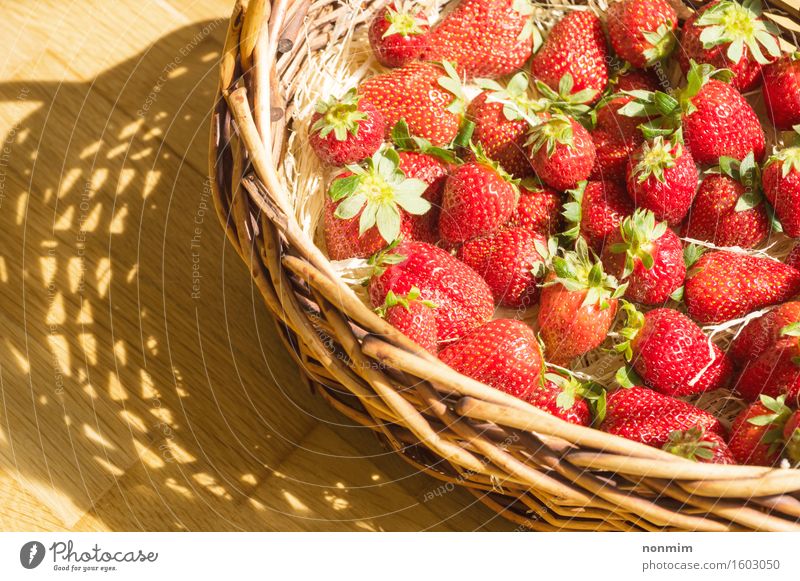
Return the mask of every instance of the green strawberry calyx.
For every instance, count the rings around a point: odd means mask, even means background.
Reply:
[[[437,79],[438,85],[453,95],[453,99],[450,104],[446,107],[447,111],[457,115],[463,115],[465,111],[465,104],[467,100],[466,94],[464,93],[463,82],[454,65],[448,61],[442,61],[440,65],[446,74],[441,76]]]
[[[634,157],[635,164],[632,172],[639,184],[648,180],[651,176],[661,183],[665,183],[664,173],[666,169],[675,167],[677,159],[684,153],[682,144],[665,140],[663,136],[657,136],[653,140],[645,142]]]
[[[556,398],[556,405],[562,410],[567,411],[573,408],[578,398],[583,399],[589,407],[592,414],[594,425],[598,425],[605,419],[606,411],[606,389],[601,385],[592,381],[580,381],[571,371],[559,369],[559,373],[549,372],[544,372],[543,379],[550,382],[561,391]]]
[[[776,399],[761,393],[760,398],[760,402],[770,413],[752,417],[747,419],[748,423],[754,426],[770,428],[762,435],[761,443],[769,445],[769,453],[771,454],[780,449],[784,446],[783,430],[786,423],[792,414],[792,410],[785,404],[786,394],[780,395]]]
[[[401,118],[394,126],[391,131],[391,139],[397,150],[415,152],[430,155],[448,164],[457,164],[461,161],[450,148],[434,146],[430,141],[421,137],[411,135],[408,125],[404,118]]]
[[[615,277],[604,272],[601,261],[595,256],[592,260],[587,244],[582,238],[578,238],[575,243],[575,250],[571,251],[562,249],[562,256],[553,256],[551,268],[555,276],[545,282],[542,286],[562,285],[565,289],[571,292],[587,292],[581,306],[599,305],[602,310],[610,307],[609,300],[615,300],[622,296],[627,288],[627,284],[620,285]]]
[[[781,163],[781,177],[785,178],[792,172],[800,172],[800,145],[795,145],[778,151],[771,156],[766,162],[765,167],[773,163]]]
[[[360,98],[355,88],[348,90],[339,100],[335,98],[318,100],[314,110],[322,116],[311,127],[311,132],[318,132],[321,138],[326,138],[332,131],[337,141],[345,141],[349,135],[357,136],[360,122],[367,118],[367,114],[357,109]]]
[[[710,174],[721,174],[731,178],[742,184],[746,189],[737,201],[735,208],[736,212],[748,211],[763,202],[763,196],[760,190],[761,179],[759,166],[756,162],[752,151],[740,161],[734,158],[726,156],[720,157],[718,166],[706,171]]]
[[[515,178],[504,169],[498,162],[487,156],[481,144],[470,143],[469,147],[473,154],[475,159],[475,162],[491,169],[501,178],[513,186],[515,190],[517,197],[519,197],[519,189],[520,179]]]
[[[624,365],[619,368],[615,374],[615,382],[623,388],[628,389],[638,386],[643,385],[643,381],[635,371],[633,368],[628,365]]]
[[[387,292],[383,305],[375,309],[376,313],[380,316],[384,318],[390,308],[398,306],[404,308],[409,311],[412,303],[419,303],[429,308],[434,309],[438,307],[434,302],[420,298],[421,292],[418,287],[414,286],[404,295],[395,293],[391,290]]]
[[[583,197],[588,181],[585,180],[578,183],[575,189],[566,191],[569,196],[568,201],[563,204],[563,208],[562,215],[565,219],[569,228],[561,234],[566,238],[570,240],[577,239],[580,233],[581,220],[582,216],[582,203]]]
[[[626,361],[631,361],[633,357],[632,342],[644,326],[645,320],[643,313],[637,310],[633,304],[627,301],[623,301],[620,311],[626,316],[626,323],[624,327],[618,331],[618,335],[623,339],[614,346],[614,350],[618,353],[622,354]]]
[[[580,116],[589,112],[591,108],[588,104],[594,99],[598,92],[594,89],[589,88],[573,93],[574,81],[573,76],[567,72],[559,81],[558,90],[553,90],[550,86],[539,80],[535,80],[535,86],[541,98],[538,102],[540,110],[559,112],[574,116]]]
[[[530,39],[532,44],[532,52],[536,53],[543,43],[543,38],[540,30],[535,25],[534,19],[535,5],[531,0],[513,0],[511,8],[520,15],[527,17],[523,26],[516,40],[520,42]]]
[[[405,37],[422,34],[427,31],[428,23],[426,19],[420,16],[419,8],[413,6],[411,2],[405,1],[397,2],[397,1],[387,7],[384,18],[390,25],[381,37],[384,39],[391,35],[398,34]]]
[[[664,445],[662,449],[673,454],[693,461],[704,460],[712,460],[714,457],[714,451],[718,446],[717,442],[712,441],[705,439],[705,432],[703,428],[698,425],[688,430],[674,430],[668,435],[668,440]]]
[[[643,55],[646,60],[646,66],[650,66],[659,61],[663,60],[671,54],[676,44],[677,39],[673,31],[673,24],[670,20],[666,20],[659,25],[656,30],[643,32],[643,38],[652,46],[643,52]]]
[[[738,63],[745,55],[745,47],[758,64],[768,64],[771,60],[764,55],[762,48],[773,58],[779,58],[781,53],[777,38],[779,31],[775,24],[761,18],[762,8],[760,0],[745,0],[741,4],[733,0],[722,0],[704,10],[694,25],[703,29],[699,38],[704,48],[708,49],[722,45],[727,45],[726,56],[732,63]]]
[[[654,213],[649,210],[637,209],[634,214],[625,218],[620,225],[620,233],[623,241],[611,245],[610,249],[613,254],[625,254],[625,260],[622,278],[626,278],[632,274],[637,260],[648,270],[652,269],[654,264],[653,254],[656,241],[664,235],[667,229],[667,222],[657,222]]]
[[[529,91],[530,80],[527,74],[522,71],[513,76],[505,87],[493,79],[479,78],[474,81],[482,90],[487,91],[486,103],[499,103],[503,105],[503,116],[510,121],[523,120],[532,125],[538,123],[539,119],[535,114],[542,110],[539,102],[530,98]]]
[[[371,277],[378,277],[382,275],[389,266],[399,264],[407,260],[407,256],[394,252],[401,240],[395,240],[386,247],[380,250],[368,258],[367,264],[371,269]],[[365,282],[366,285],[369,281],[369,277]]]
[[[575,148],[573,127],[571,119],[565,115],[558,113],[544,118],[539,124],[532,126],[529,131],[526,146],[530,146],[532,155],[538,152],[542,147],[546,147],[547,155],[551,156],[555,153],[557,146],[562,145],[574,150]]]
[[[552,268],[552,259],[557,255],[558,249],[558,241],[556,237],[549,237],[545,243],[537,237],[533,243],[539,258],[531,263],[531,273],[535,278],[540,279],[544,277],[548,270]]]
[[[402,220],[401,209],[413,215],[421,215],[430,210],[432,204],[422,196],[429,186],[424,181],[414,178],[407,178],[399,167],[400,160],[396,151],[390,148],[377,151],[363,166],[352,164],[344,166],[352,175],[336,179],[331,185],[328,193],[332,200],[339,203],[334,213],[337,218],[345,220],[353,218],[361,213],[359,220],[359,236],[376,225],[381,236],[388,244],[399,238]]]

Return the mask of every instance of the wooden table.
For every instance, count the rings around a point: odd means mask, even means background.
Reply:
[[[0,530],[441,530],[508,529],[512,527],[460,489],[450,492],[387,452],[367,430],[351,425],[309,392],[275,334],[268,312],[216,221],[205,176],[209,111],[230,0],[0,0],[0,30],[6,42],[0,69],[0,305]]]

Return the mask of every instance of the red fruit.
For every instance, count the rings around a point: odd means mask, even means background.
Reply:
[[[800,359],[800,350],[797,337],[798,331],[792,331],[792,335],[786,335],[779,338],[755,359],[748,362],[742,372],[735,386],[737,393],[744,399],[748,401],[755,401],[762,394],[774,397],[782,395],[793,405],[800,405]]]
[[[783,228],[783,233],[792,238],[800,238],[800,146],[794,146],[783,149],[769,158],[765,164],[762,174],[762,184],[765,195],[775,209],[775,213]]]
[[[776,37],[777,29],[770,21],[761,18],[761,2],[745,2],[745,6],[733,0],[719,0],[702,7],[685,22],[677,58],[684,72],[689,70],[691,60],[712,65],[719,69],[727,68],[734,73],[732,85],[743,93],[755,88],[761,80],[761,67],[781,55]]]
[[[309,142],[316,155],[325,163],[336,166],[359,162],[375,153],[383,141],[385,126],[383,115],[368,101],[358,96],[354,90],[350,90],[341,99],[321,100],[316,104],[309,131]]]
[[[727,251],[716,251],[705,254],[690,268],[686,278],[684,298],[690,316],[701,324],[719,323],[743,316],[753,311],[788,300],[800,291],[800,271],[769,258],[740,254]]]
[[[698,172],[691,154],[681,143],[673,144],[659,136],[651,142],[645,142],[634,153],[628,164],[626,174],[627,188],[637,207],[651,210],[658,220],[665,220],[670,226],[678,224],[684,219],[692,203],[698,185]]]
[[[686,272],[681,241],[673,231],[668,229],[666,222],[656,223],[655,217],[651,211],[635,210],[633,215],[624,219],[620,227],[611,237],[603,250],[602,257],[605,270],[619,279],[629,283],[624,295],[631,300],[647,305],[663,304],[682,285]]]
[[[531,68],[533,76],[542,81],[556,91],[562,78],[568,74],[572,77],[573,83],[572,92],[576,93],[588,89],[595,91],[593,101],[597,101],[601,96],[608,82],[607,49],[605,38],[599,18],[590,11],[571,11],[552,28],[543,46],[533,58]]]
[[[398,153],[400,160],[399,167],[408,178],[416,178],[429,185],[421,196],[431,204],[431,210],[421,215],[410,215],[411,230],[410,237],[415,240],[433,243],[438,240],[438,225],[444,185],[449,170],[447,165],[437,157],[425,153],[409,151],[402,151]]]
[[[601,253],[606,243],[607,238],[616,231],[624,218],[634,212],[634,206],[624,187],[615,182],[601,181],[582,182],[576,189],[569,192],[573,200],[564,205],[565,210],[564,215],[571,227],[566,234],[570,237],[576,237],[580,234],[594,252]]]
[[[782,398],[774,399],[764,395],[758,402],[752,404],[738,415],[733,423],[728,444],[730,450],[738,463],[752,465],[773,466],[779,461],[783,444],[783,430],[792,412],[785,404]]]
[[[657,91],[661,85],[661,80],[651,71],[639,70],[635,69],[631,69],[623,73],[617,75],[613,80],[617,91],[627,91],[638,90]]]
[[[633,100],[630,96],[625,95],[611,99],[599,106],[596,111],[596,118],[595,131],[603,131],[614,137],[618,141],[629,143],[641,144],[644,140],[644,136],[638,126],[648,119],[639,117],[630,117],[619,113],[620,109]]]
[[[539,292],[537,285],[542,281],[534,273],[543,268],[545,257],[541,256],[537,248],[547,249],[546,239],[523,228],[513,228],[467,241],[460,248],[456,256],[484,278],[492,292],[496,304],[511,308],[529,307],[536,302]]]
[[[526,135],[529,124],[524,117],[530,114],[530,102],[527,97],[528,77],[522,72],[514,76],[505,89],[494,81],[485,81],[481,84],[487,89],[474,98],[467,110],[467,117],[476,124],[471,139],[483,148],[486,156],[496,161],[509,173],[520,178],[533,174],[525,147]]]
[[[642,142],[624,141],[615,133],[596,128],[591,133],[592,140],[595,148],[596,156],[595,163],[589,179],[599,181],[624,182],[628,163],[633,153]]]
[[[388,150],[384,153],[377,151],[364,167],[348,166],[351,170],[340,175],[331,183],[326,201],[324,220],[324,233],[329,257],[335,261],[354,257],[367,258],[396,239],[412,237],[413,228],[411,215],[423,215],[431,209],[431,203],[422,196],[430,186],[422,180],[406,177],[399,167],[400,160],[395,150]]]
[[[449,144],[457,134],[460,125],[463,108],[463,95],[457,75],[449,64],[438,65],[430,63],[413,62],[386,73],[371,77],[361,84],[359,92],[375,106],[382,114],[386,123],[386,137],[401,118],[405,120],[412,135],[426,139],[436,146]]]
[[[760,193],[758,171],[751,152],[741,163],[731,158],[722,158],[723,164],[717,169],[718,173],[710,173],[703,179],[694,200],[689,217],[682,227],[682,236],[709,242],[717,246],[738,246],[744,248],[750,248],[757,245],[769,235],[770,221]]]
[[[439,225],[440,235],[447,243],[456,243],[492,233],[508,221],[516,208],[518,191],[508,175],[496,164],[485,158],[478,149],[478,160],[460,165],[450,174],[445,183]]]
[[[380,265],[385,262],[385,267],[381,266],[369,281],[369,295],[374,306],[382,305],[389,290],[398,295],[406,294],[414,287],[420,288],[420,297],[437,305],[434,313],[437,323],[437,336],[440,343],[455,340],[489,320],[493,314],[494,308],[491,291],[481,277],[474,271],[443,250],[426,243],[414,241],[402,241],[390,254],[376,258],[375,262]]]
[[[620,334],[626,339],[614,348],[624,354],[626,359],[632,362],[634,368],[648,386],[667,395],[679,397],[724,387],[730,378],[732,365],[727,356],[715,345],[708,338],[692,320],[674,309],[660,308],[641,314],[628,304],[623,307],[628,316],[627,326]]]
[[[593,400],[604,399],[604,392],[598,393],[589,386],[580,382],[572,376],[565,377],[564,375],[555,373],[546,373],[542,381],[532,391],[527,400],[530,404],[570,423],[587,426],[592,423],[592,413],[586,400]]]
[[[552,271],[547,276],[541,292],[538,322],[541,338],[545,345],[548,360],[557,365],[565,366],[573,359],[597,347],[605,340],[617,311],[618,298],[624,291],[624,287],[617,287],[617,281],[603,272],[601,262],[590,260],[588,247],[580,237],[575,243],[576,251],[552,258]]]
[[[530,147],[530,163],[537,175],[543,182],[557,190],[564,191],[575,187],[579,182],[588,178],[595,163],[595,150],[591,137],[584,127],[569,117],[560,114],[556,114],[542,119],[542,122],[531,129],[527,143]]]
[[[520,196],[515,210],[505,227],[522,227],[533,233],[548,237],[558,231],[561,221],[562,198],[560,193],[546,186],[542,186],[529,182],[523,182],[520,186]]]
[[[784,450],[783,454],[790,462],[792,466],[796,468],[800,463],[800,411],[795,411],[787,421],[784,428],[783,432]]]
[[[670,4],[664,0],[621,0],[609,3],[607,13],[607,26],[612,47],[619,57],[640,68],[645,68],[667,57],[672,51],[675,45],[675,32],[678,22],[678,16]]]
[[[437,328],[436,319],[434,314],[435,304],[420,298],[420,291],[415,286],[405,295],[397,295],[391,291],[387,293],[384,303],[377,311],[390,324],[432,354],[436,355],[438,350],[437,343]]]
[[[742,364],[757,358],[782,337],[782,330],[787,326],[800,321],[800,302],[792,301],[781,305],[748,323],[741,331],[732,343],[729,350],[729,354],[735,362]]]
[[[768,116],[776,128],[782,130],[789,130],[795,125],[800,124],[800,61],[796,52],[790,55],[785,55],[777,61],[763,68],[763,82],[762,91]]]
[[[606,418],[600,426],[602,431],[655,447],[662,447],[669,442],[670,434],[676,431],[683,431],[698,427],[706,433],[722,435],[724,430],[721,424],[713,415],[690,404],[656,392],[644,387],[636,386],[629,389],[619,389],[608,396]]]
[[[785,263],[793,268],[800,269],[800,243],[795,243],[791,250],[784,260]]]
[[[458,372],[518,398],[527,399],[542,380],[543,360],[535,334],[529,327],[520,321],[507,319],[498,319],[489,322],[475,329],[458,341],[444,348],[439,355],[440,360]]]
[[[398,67],[407,64],[420,56],[427,46],[430,28],[424,13],[407,1],[398,0],[378,12],[373,19],[368,32],[370,44],[377,60],[386,67]]]
[[[736,461],[729,449],[723,437],[713,432],[706,432],[697,426],[688,430],[676,431],[670,433],[668,442],[663,446],[664,450],[684,458],[703,463],[726,464],[736,464]]]
[[[517,71],[531,55],[533,40],[533,30],[531,20],[533,8],[528,2],[511,0],[462,0],[431,32],[428,49],[423,55],[424,60],[435,61],[451,60],[468,78],[477,77],[497,78]]]

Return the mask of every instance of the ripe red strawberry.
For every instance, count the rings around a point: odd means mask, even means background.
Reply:
[[[780,150],[766,161],[762,174],[762,184],[765,195],[775,209],[775,213],[786,235],[793,238],[800,238],[800,146],[797,145]]]
[[[396,239],[411,237],[413,228],[410,215],[422,215],[430,210],[432,204],[422,196],[429,187],[424,181],[406,177],[399,167],[400,160],[396,151],[389,149],[384,152],[378,151],[366,162],[365,167],[348,165],[348,171],[340,175],[332,182],[325,201],[324,232],[329,257],[335,261],[354,257],[367,258]]]
[[[541,292],[538,322],[541,338],[544,342],[548,360],[557,365],[566,365],[573,359],[599,346],[605,339],[617,312],[618,298],[624,293],[625,285],[618,286],[615,278],[605,274],[599,260],[593,262],[590,258],[588,248],[583,239],[578,238],[575,244],[576,251],[565,251],[563,255],[552,257],[552,271],[547,275]]]
[[[729,449],[723,437],[713,432],[706,432],[701,428],[696,426],[688,430],[675,431],[670,433],[668,442],[663,446],[664,450],[684,458],[703,463],[726,464],[736,464],[736,461]]]
[[[527,143],[530,148],[530,163],[539,178],[546,184],[557,190],[564,191],[575,187],[579,182],[588,178],[595,163],[595,150],[591,137],[584,127],[573,119],[561,114],[544,115],[541,123],[531,128]]]
[[[436,304],[420,298],[419,288],[413,287],[406,295],[397,295],[392,291],[388,291],[383,305],[376,310],[390,324],[432,354],[436,355],[438,350],[437,343],[437,326],[434,311]]]
[[[456,243],[492,233],[505,224],[513,214],[517,204],[518,190],[511,177],[498,165],[484,156],[480,148],[475,148],[476,160],[456,167],[445,182],[439,225],[440,235],[447,243]]]
[[[605,38],[599,18],[590,11],[575,10],[569,13],[553,27],[543,46],[533,57],[531,68],[533,76],[542,81],[556,91],[563,76],[569,74],[574,82],[572,91],[577,93],[587,89],[595,91],[593,101],[597,101],[601,96],[608,82],[607,49]]]
[[[387,136],[398,121],[405,120],[412,135],[426,139],[436,146],[448,145],[458,133],[464,106],[464,97],[457,74],[450,63],[440,65],[415,61],[387,73],[371,77],[361,84],[358,91],[381,112],[385,120]]]
[[[767,112],[767,115],[777,129],[788,130],[800,123],[800,52],[782,56],[778,61],[763,67],[763,82],[762,91]]]
[[[736,392],[744,399],[748,401],[755,401],[761,394],[776,397],[782,395],[793,405],[800,405],[800,348],[797,337],[800,333],[800,325],[794,324],[784,331],[784,335],[780,337],[755,359],[748,362],[742,372],[735,386]]]
[[[381,306],[390,290],[399,295],[406,294],[414,287],[420,288],[420,297],[437,305],[434,313],[437,323],[437,336],[440,343],[454,341],[489,320],[493,314],[494,306],[490,289],[477,273],[442,249],[423,242],[403,241],[389,252],[372,260],[379,268],[369,281],[369,293],[373,306]]]
[[[678,23],[678,17],[673,7],[665,0],[620,0],[609,3],[607,13],[607,26],[612,47],[618,56],[639,68],[645,68],[668,57],[674,48],[676,39],[674,33]]]
[[[780,460],[782,449],[784,445],[783,436],[783,430],[793,412],[786,406],[782,397],[775,399],[763,395],[758,402],[752,404],[740,413],[734,421],[728,443],[729,448],[738,463],[752,465],[773,466]]]
[[[760,175],[752,151],[741,163],[732,158],[724,157],[720,158],[720,166],[709,171],[701,183],[695,198],[688,218],[682,228],[682,236],[711,243],[717,246],[738,246],[744,248],[751,248],[757,245],[769,235],[770,227],[770,220],[760,192]]]
[[[703,255],[689,270],[686,278],[684,298],[690,316],[701,324],[719,323],[743,316],[753,311],[788,300],[800,291],[800,271],[769,258],[722,251],[715,251]]]
[[[370,26],[368,35],[370,44],[377,60],[383,65],[389,67],[397,67],[402,66],[418,58],[427,46],[430,28],[424,13],[411,3],[403,0],[396,0],[378,12],[374,17]]]
[[[654,91],[658,90],[661,85],[661,81],[653,72],[649,70],[629,69],[629,70],[619,73],[609,81],[617,91],[626,91],[641,90]]]
[[[626,327],[619,333],[625,339],[614,348],[623,354],[648,386],[664,394],[677,397],[695,394],[723,387],[727,384],[732,372],[732,364],[726,354],[713,344],[697,325],[682,313],[673,309],[661,308],[642,314],[628,303],[623,306],[628,318]]]
[[[783,304],[755,319],[750,321],[740,332],[731,345],[729,351],[731,358],[741,366],[747,362],[757,358],[782,337],[781,331],[787,326],[800,321],[800,301],[792,301]]]
[[[488,157],[496,161],[508,172],[514,176],[520,178],[531,175],[533,171],[530,165],[525,144],[529,124],[525,117],[532,118],[532,102],[527,98],[528,80],[527,74],[521,72],[513,77],[505,89],[494,80],[482,79],[479,83],[485,90],[472,100],[467,110],[467,118],[476,124],[472,136],[473,142],[481,146]]]
[[[580,235],[594,252],[601,253],[606,243],[608,237],[616,231],[624,218],[634,212],[634,206],[623,186],[615,182],[603,181],[580,182],[577,188],[569,192],[573,200],[564,205],[564,217],[571,227],[565,234],[570,238],[574,238]]]
[[[535,31],[532,21],[533,7],[527,0],[463,0],[432,29],[428,48],[423,55],[424,60],[439,61],[444,60],[452,61],[468,78],[477,77],[497,78],[518,71],[530,56],[532,51]]]
[[[596,384],[579,382],[573,375],[567,375],[560,373],[545,373],[542,381],[539,385],[535,386],[527,400],[530,404],[570,423],[587,426],[591,424],[594,414],[604,409],[605,397],[605,390]]]
[[[547,245],[546,239],[523,228],[512,228],[467,241],[459,248],[457,257],[481,275],[487,283],[493,294],[495,303],[511,308],[529,307],[536,302],[539,294],[538,285],[541,281],[546,257],[540,254],[540,250],[546,253]]]
[[[701,8],[685,22],[683,29],[678,59],[684,72],[688,71],[692,59],[700,63],[708,63],[719,69],[727,68],[734,73],[733,86],[743,92],[754,89],[761,80],[761,67],[781,55],[777,39],[778,29],[770,20],[761,17],[761,5],[759,0],[746,1],[742,4],[734,0],[717,0]]]
[[[602,431],[655,447],[661,448],[669,442],[670,434],[676,431],[683,431],[698,427],[706,433],[721,435],[725,432],[718,419],[711,414],[690,404],[656,392],[645,387],[635,386],[628,389],[620,389],[608,395],[606,418],[600,426]]]
[[[618,130],[612,132],[596,128],[590,133],[595,148],[596,156],[595,163],[589,179],[599,181],[624,182],[628,163],[633,153],[644,139],[630,139],[626,141],[620,138]]]
[[[800,243],[796,242],[789,253],[784,260],[785,263],[793,268],[800,269]]]
[[[431,204],[431,209],[422,215],[410,215],[411,230],[410,235],[411,239],[432,243],[438,241],[438,225],[444,185],[450,166],[440,158],[432,154],[412,151],[400,151],[398,155],[400,160],[399,167],[408,178],[418,179],[429,185],[421,196]]]
[[[383,141],[385,126],[383,116],[369,101],[358,96],[354,89],[349,91],[340,99],[320,100],[315,106],[315,113],[312,117],[309,132],[309,142],[316,155],[325,163],[336,166],[359,162],[375,153]]]
[[[680,143],[672,143],[659,136],[650,142],[645,142],[634,153],[628,164],[626,174],[627,188],[637,207],[651,210],[658,220],[664,220],[671,226],[678,224],[683,220],[691,206],[698,185],[698,172],[690,151]]]
[[[458,341],[444,348],[439,354],[440,360],[458,372],[521,399],[527,399],[542,381],[544,363],[538,342],[534,333],[526,324],[520,321],[507,319],[495,319],[473,330]]]
[[[561,221],[562,197],[560,193],[546,186],[541,186],[531,180],[525,180],[519,185],[520,196],[515,210],[505,227],[522,227],[533,233],[548,237],[558,231]]]

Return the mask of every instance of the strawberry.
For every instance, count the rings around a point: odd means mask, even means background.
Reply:
[[[552,114],[544,114],[540,123],[532,127],[529,133],[527,144],[530,148],[530,163],[539,178],[547,185],[561,191],[573,188],[581,181],[589,177],[595,162],[595,150],[591,137],[584,127],[575,120],[560,113]]]
[[[783,431],[784,455],[789,461],[793,467],[797,468],[800,464],[800,411],[794,411],[786,423]]]
[[[800,123],[800,53],[795,52],[785,56],[763,68],[763,82],[762,91],[767,114],[769,118],[777,129],[788,130]]]
[[[389,67],[400,67],[418,58],[427,46],[430,28],[424,13],[407,1],[397,0],[376,13],[369,28],[368,34],[370,45],[377,60],[383,65]]]
[[[662,83],[656,75],[650,70],[628,69],[615,75],[609,82],[615,90],[620,92],[638,90],[654,91],[658,90]]]
[[[386,296],[383,305],[377,309],[378,314],[394,327],[432,354],[437,355],[437,326],[434,314],[435,304],[431,302],[420,298],[420,290],[413,286],[406,295],[396,295],[393,291],[389,291]]]
[[[528,0],[461,0],[456,6],[431,32],[428,49],[423,53],[423,59],[435,61],[450,60],[469,78],[476,77],[497,78],[517,71],[530,56],[533,48],[534,40],[538,37],[532,22],[533,7]]]
[[[464,105],[464,98],[458,74],[449,63],[438,64],[413,62],[386,73],[371,77],[362,83],[359,88],[359,93],[372,103],[382,114],[386,123],[386,135],[403,118],[407,124],[412,135],[426,139],[436,146],[448,145],[457,135],[461,121]]]
[[[770,221],[760,190],[760,173],[752,152],[740,162],[732,158],[724,156],[720,159],[720,165],[708,171],[701,183],[693,203],[691,211],[681,230],[682,236],[712,243],[717,246],[738,246],[744,248],[751,248],[757,245],[769,235]]]
[[[600,261],[591,261],[589,250],[583,238],[577,238],[574,251],[565,251],[562,256],[552,257],[552,271],[546,276],[541,293],[538,320],[540,335],[545,345],[548,360],[558,365],[566,365],[573,359],[599,346],[605,339],[616,314],[619,296],[625,292],[625,285],[618,286],[616,279],[604,273]]]
[[[355,257],[364,258],[370,256],[393,241],[401,237],[410,237],[412,232],[411,215],[422,215],[430,210],[432,204],[422,196],[429,187],[423,180],[406,177],[399,167],[400,160],[396,151],[389,149],[375,153],[364,166],[348,165],[347,172],[339,175],[331,184],[325,203],[324,221],[325,225],[324,233],[329,257],[335,261]]]
[[[592,11],[576,10],[570,12],[553,27],[543,46],[532,59],[531,70],[534,77],[556,90],[563,77],[569,73],[574,81],[573,89],[575,93],[588,89],[594,91],[593,102],[600,98],[608,83],[607,50],[605,38],[599,18]]]
[[[582,182],[573,190],[568,191],[572,200],[564,205],[564,216],[571,227],[565,234],[568,238],[574,238],[580,235],[594,252],[601,253],[606,243],[607,238],[616,231],[624,218],[634,212],[634,206],[624,187],[615,182],[601,181]]]
[[[760,81],[761,67],[781,55],[777,39],[778,29],[770,20],[761,17],[762,10],[760,0],[746,0],[741,4],[735,0],[717,0],[701,8],[684,23],[678,59],[684,72],[689,70],[691,60],[712,65],[717,68],[731,70],[734,75],[732,83],[736,89],[745,92],[755,88]]]
[[[495,319],[473,330],[458,341],[442,349],[438,356],[440,360],[458,372],[518,398],[527,399],[540,384],[544,367],[544,363],[538,342],[533,331],[524,322],[508,319]]]
[[[398,154],[400,159],[399,168],[408,178],[418,179],[427,184],[427,188],[421,196],[431,204],[431,208],[428,212],[418,215],[409,215],[411,229],[410,234],[411,239],[432,243],[438,239],[438,222],[444,186],[448,171],[448,165],[439,158],[431,154],[409,151],[400,151]]]
[[[757,318],[750,321],[740,332],[731,345],[729,351],[730,356],[735,362],[743,364],[757,358],[784,335],[780,332],[789,325],[800,322],[800,301],[792,301],[783,304]]]
[[[523,180],[519,187],[520,196],[515,210],[505,227],[522,227],[533,233],[548,237],[558,231],[561,221],[562,198],[560,193],[546,186],[542,186],[531,180]]]
[[[626,174],[627,188],[637,207],[651,210],[658,220],[664,220],[671,226],[680,223],[687,214],[693,200],[698,185],[698,172],[690,151],[680,143],[665,141],[663,137],[657,136],[652,141],[643,143],[634,153],[628,163]]]
[[[688,271],[685,286],[684,298],[690,316],[701,324],[719,323],[742,316],[759,309],[786,301],[800,291],[800,271],[769,258],[722,251],[717,251],[704,254]]]
[[[785,327],[781,331],[782,335],[768,347],[755,360],[750,360],[742,371],[735,386],[736,392],[744,399],[748,401],[755,401],[761,394],[773,397],[782,395],[794,405],[800,404],[800,348],[797,337],[800,333],[800,324],[796,323]]]
[[[440,343],[453,341],[486,322],[491,318],[494,308],[491,291],[481,277],[477,273],[445,251],[427,243],[407,240],[399,243],[396,247],[373,258],[376,270],[369,283],[369,293],[373,306],[381,306],[390,290],[397,295],[406,295],[414,286],[420,290],[420,297],[437,305],[434,313],[437,324],[437,336]]]
[[[477,82],[484,90],[470,104],[467,110],[467,118],[476,124],[472,137],[473,142],[481,146],[488,157],[496,161],[509,173],[520,178],[531,175],[532,171],[525,146],[526,134],[529,124],[525,117],[531,118],[532,102],[527,98],[528,80],[527,74],[521,72],[514,76],[505,88],[493,80],[481,79]]]
[[[633,153],[642,142],[644,137],[640,139],[634,138],[627,141],[619,137],[619,130],[609,131],[602,129],[596,128],[590,132],[596,154],[595,163],[592,169],[589,179],[596,181],[624,182],[628,162]]]
[[[666,222],[657,223],[654,214],[648,210],[637,209],[632,216],[625,218],[618,229],[610,238],[602,253],[602,259],[605,270],[620,280],[626,280],[628,284],[625,294],[626,298],[647,305],[663,304],[682,285],[686,272],[681,241],[673,231],[667,228]]]
[[[738,415],[733,423],[728,443],[729,448],[738,463],[752,465],[773,466],[779,462],[784,444],[783,431],[793,412],[785,404],[783,397],[773,398],[762,395],[759,401],[752,404]]]
[[[796,242],[789,253],[784,260],[785,263],[793,268],[800,269],[800,243]]]
[[[605,421],[599,426],[602,431],[655,447],[661,448],[669,442],[670,434],[676,431],[683,431],[698,427],[706,433],[723,434],[724,430],[718,419],[711,414],[690,404],[659,393],[642,386],[635,386],[628,389],[620,389],[608,395]]]
[[[540,250],[547,255],[547,241],[540,235],[523,228],[512,228],[467,241],[459,248],[457,257],[483,277],[491,290],[496,304],[511,308],[529,307],[536,302],[539,292],[538,285],[541,281],[537,274],[541,275],[546,257],[541,255]]]
[[[673,7],[665,0],[620,0],[609,4],[606,14],[609,37],[613,48],[617,55],[635,67],[644,68],[663,60],[670,55],[675,45],[675,32],[678,22],[678,17]]]
[[[782,149],[769,158],[764,166],[762,174],[762,186],[766,197],[775,209],[775,213],[786,235],[793,238],[800,238],[800,144]]]
[[[554,373],[544,373],[543,381],[533,389],[527,400],[530,404],[570,423],[587,426],[592,423],[592,416],[604,412],[605,404],[605,390],[597,384],[578,381],[573,375],[562,372]]]
[[[730,378],[732,365],[729,359],[702,331],[693,321],[677,310],[666,308],[655,309],[643,314],[637,311],[629,302],[622,306],[627,316],[627,326],[619,332],[624,339],[615,346],[615,350],[623,354],[648,387],[670,396],[685,396],[724,387]]]
[[[476,147],[474,151],[477,160],[457,166],[445,181],[439,225],[440,235],[448,243],[462,242],[477,237],[489,234],[497,230],[510,219],[517,205],[518,188],[513,182],[511,177],[495,162],[485,157],[480,147]]]
[[[670,433],[668,441],[663,447],[664,450],[681,457],[703,463],[726,464],[736,464],[736,461],[729,449],[723,437],[713,432],[707,432],[700,427],[696,426],[688,430],[677,430]]]
[[[382,144],[385,130],[383,115],[368,101],[358,96],[354,88],[339,99],[321,100],[316,103],[309,131],[309,142],[313,151],[325,163],[336,166],[359,162],[373,155]]]

